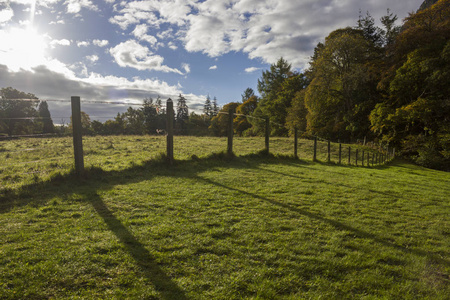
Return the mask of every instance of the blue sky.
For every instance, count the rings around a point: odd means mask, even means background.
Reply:
[[[108,0],[0,0],[0,87],[10,86],[23,91],[33,93],[41,99],[68,99],[72,96],[81,96],[83,100],[99,101],[104,100],[138,102],[147,97],[177,98],[180,93],[186,97],[191,110],[200,108],[208,95],[216,97],[220,106],[232,101],[240,101],[242,92],[248,87],[256,89],[257,80],[263,71],[282,56],[300,71],[306,67],[315,46],[335,29],[355,25],[360,11],[369,11],[376,20],[385,15],[387,7],[401,19],[418,9],[423,0],[388,1],[336,0],[165,0],[120,1]],[[125,110],[127,106],[109,106],[87,105],[81,108],[93,116],[112,117]],[[48,102],[53,118],[70,115],[70,109],[66,103]]]

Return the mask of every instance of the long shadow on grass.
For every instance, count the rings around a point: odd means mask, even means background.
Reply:
[[[158,162],[150,161],[140,166],[135,166],[125,170],[105,172],[97,169],[91,170],[89,175],[94,179],[88,185],[95,185],[94,192],[108,190],[119,184],[128,184],[151,179],[155,175],[196,178],[201,181],[243,194],[252,197],[329,224],[340,230],[347,230],[360,237],[374,240],[379,243],[406,253],[412,253],[424,257],[428,257],[450,266],[450,262],[426,251],[415,249],[409,249],[386,240],[376,235],[353,227],[338,221],[326,218],[315,213],[286,204],[252,193],[232,187],[198,176],[198,173],[218,167],[258,169],[261,164],[272,163],[301,166],[306,166],[310,163],[289,158],[274,158],[273,156],[249,155],[236,160],[232,160],[220,153],[207,158],[180,162],[173,168],[168,168],[162,161]],[[149,270],[145,273],[152,279],[162,277],[162,281],[156,280],[155,287],[168,299],[172,299],[172,296],[177,295],[176,299],[183,299],[183,293],[155,263],[145,248],[110,211],[97,193],[93,200],[89,200],[99,215],[103,218],[110,228],[127,248],[128,252],[132,255],[140,267],[145,270],[150,263]],[[32,203],[36,205],[43,204],[52,197],[59,196],[64,193],[64,189],[55,190],[53,181],[33,185],[23,188],[23,192],[16,194],[12,198],[0,197],[0,213],[8,211],[14,207],[25,205],[34,202],[36,198],[28,198],[33,192],[38,193],[42,192],[49,188],[53,188],[53,192],[46,193],[37,198],[40,203]],[[65,178],[61,178],[56,181],[72,193],[78,192],[83,194],[83,184],[77,187],[67,184],[77,179],[72,174]],[[163,283],[166,279],[170,283]],[[283,173],[275,172],[281,175]]]
[[[444,264],[450,267],[450,262],[437,256],[438,255],[417,249],[409,249],[386,240],[377,236],[377,235],[358,229],[335,220],[329,219],[312,212],[284,203],[280,202],[249,192],[222,184],[209,179],[196,176],[197,179],[206,183],[213,185],[249,196],[255,199],[262,200],[269,203],[314,219],[324,222],[333,226],[339,230],[347,230],[362,238],[370,239],[385,246],[399,250],[406,253],[432,258],[433,260]]]
[[[73,194],[78,194],[84,202],[91,204],[97,213],[103,220],[108,227],[120,241],[130,256],[134,259],[139,270],[151,283],[160,295],[161,299],[174,300],[183,299],[188,299],[184,292],[176,284],[158,265],[150,253],[145,247],[114,215],[99,195],[98,191],[108,190],[119,184],[123,184],[137,182],[150,179],[154,176],[146,167],[155,167],[155,162],[148,162],[146,166],[135,166],[129,169],[122,171],[117,171],[105,172],[100,169],[92,168],[87,170],[85,178],[81,180],[76,178],[75,174],[69,174],[65,176],[59,177],[49,182],[36,183],[22,188],[16,193],[10,192],[5,196],[0,197],[0,212],[3,213],[8,211],[15,207],[30,205],[37,207],[41,205],[45,205],[48,200],[56,196],[61,197]]]
[[[85,196],[85,200],[92,204],[95,210],[102,218],[109,228],[126,248],[127,252],[132,256],[140,270],[151,282],[154,286],[157,292],[159,292],[163,299],[187,299],[184,293],[172,280],[157,264],[149,252],[118,219],[117,219],[98,194],[90,194]]]

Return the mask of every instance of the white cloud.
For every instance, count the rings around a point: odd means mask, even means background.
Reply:
[[[171,41],[171,42],[168,43],[168,47],[173,50],[177,50],[179,48],[174,44],[175,43]]]
[[[250,68],[247,68],[246,67],[245,72],[250,73],[252,73],[261,69],[262,68],[252,67],[248,67]]]
[[[174,69],[167,66],[163,65],[164,58],[151,52],[149,49],[141,45],[137,42],[133,40],[129,40],[120,44],[109,50],[111,55],[113,56],[117,64],[122,67],[129,67],[134,68],[138,70],[152,70],[166,72],[173,72],[182,75],[182,72],[177,69]]]
[[[89,55],[91,56],[86,56],[86,59],[93,63],[94,63],[99,60],[99,57],[96,55]]]
[[[86,41],[78,41],[77,44],[78,47],[86,47],[90,45],[90,42]]]
[[[57,21],[53,21],[49,22],[49,25],[61,24],[65,24],[65,21],[63,20],[59,20]]]
[[[66,39],[62,39],[60,40],[53,40],[50,42],[50,46],[53,48],[55,48],[57,45],[62,46],[70,46],[71,44],[72,43],[68,40]]]
[[[214,66],[209,67],[209,70],[216,70],[218,68],[217,65],[212,65]]]
[[[109,41],[108,40],[104,40],[94,39],[92,43],[97,46],[100,47],[104,47],[108,45],[109,43]]]
[[[13,11],[10,7],[7,7],[0,10],[0,24],[8,21],[14,16],[14,12]],[[0,3],[0,8],[2,8],[1,5]]]
[[[95,11],[98,11],[98,7],[89,0],[67,0],[63,3],[67,5],[67,11],[68,13],[77,14],[80,12],[82,8],[84,8]]]
[[[323,41],[326,35],[338,28],[356,25],[359,10],[370,11],[376,20],[386,14],[386,9],[390,6],[392,13],[403,12],[405,16],[410,10],[417,9],[420,0],[409,1],[407,6],[413,8],[406,11],[405,4],[400,1],[374,1],[348,0],[343,1],[329,0],[320,1],[314,0],[293,1],[289,0],[208,0],[204,1],[180,0],[147,0],[124,2],[117,10],[117,14],[109,20],[124,29],[133,24],[144,22],[155,28],[160,28],[162,24],[169,24],[173,32],[164,33],[158,33],[158,39],[172,39],[167,43],[170,48],[175,49],[174,38],[182,41],[186,50],[190,52],[202,52],[214,58],[233,51],[241,51],[248,54],[249,59],[258,58],[267,63],[272,63],[282,56],[296,67],[304,67],[308,62],[313,50],[317,43]]]
[[[134,36],[140,40],[147,41],[150,45],[154,46],[157,42],[157,40],[154,36],[148,35],[146,34],[148,29],[147,25],[143,24],[139,24],[141,25],[137,25],[135,29],[132,33]]]
[[[183,62],[182,67],[187,75],[189,73],[191,72],[190,65],[185,63],[184,64]]]

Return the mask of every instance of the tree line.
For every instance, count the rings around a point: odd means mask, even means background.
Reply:
[[[326,37],[324,42],[317,45],[309,63],[309,68],[300,73],[292,69],[291,65],[282,57],[261,75],[256,84],[260,97],[255,96],[252,90],[248,89],[242,103],[234,102],[224,106],[225,111],[231,108],[238,114],[249,114],[255,118],[235,117],[235,132],[244,135],[258,135],[264,131],[264,118],[269,118],[275,126],[271,126],[273,135],[289,135],[296,129],[307,135],[317,135],[326,139],[352,142],[366,138],[401,150],[403,154],[428,167],[450,169],[450,7],[449,0],[425,1],[418,12],[409,15],[400,26],[396,26],[397,16],[388,11],[381,19],[382,27],[376,26],[374,18],[368,13],[360,16],[355,26],[335,30]]]
[[[309,62],[309,67],[301,72],[294,70],[289,62],[282,58],[265,70],[257,82],[258,96],[250,87],[245,90],[240,101],[227,103],[219,109],[216,98],[206,97],[201,114],[190,113],[184,96],[180,95],[176,101],[175,134],[225,136],[229,109],[236,113],[233,121],[235,134],[242,136],[263,135],[265,128],[265,118],[269,119],[273,125],[271,135],[288,136],[296,129],[305,136],[316,135],[331,140],[353,142],[359,139],[372,140],[401,150],[403,154],[428,167],[450,169],[450,162],[450,23],[450,9],[449,0],[426,0],[416,13],[410,14],[400,26],[396,26],[397,16],[388,11],[380,20],[382,27],[376,26],[374,18],[368,13],[361,15],[354,26],[335,30],[316,46]],[[10,100],[16,98],[37,99],[35,95],[23,93],[12,88],[2,88],[0,103],[0,131],[9,135],[41,132],[47,134],[55,131],[46,102],[22,102]],[[127,111],[106,122],[92,121],[84,112],[82,118],[84,134],[149,134],[164,133],[166,126],[166,112],[159,96],[157,99],[146,98],[140,108],[129,107]],[[56,128],[62,132],[70,132],[70,125]],[[20,121],[13,118],[31,117]]]

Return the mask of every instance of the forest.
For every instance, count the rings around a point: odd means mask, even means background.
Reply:
[[[257,93],[250,88],[244,90],[241,101],[231,102],[219,108],[215,97],[207,96],[201,114],[190,112],[185,97],[181,95],[173,101],[176,109],[175,124],[176,134],[221,136],[226,135],[227,113],[231,110],[235,111],[234,130],[238,136],[256,136],[264,133],[264,119],[269,118],[272,124],[271,136],[290,136],[296,128],[305,138],[314,135],[334,141],[354,142],[365,139],[400,149],[401,154],[421,165],[428,167],[449,170],[450,166],[450,7],[448,0],[425,1],[418,11],[410,15],[397,27],[397,16],[389,11],[380,19],[381,27],[377,26],[369,12],[360,15],[355,26],[335,30],[316,46],[309,62],[309,67],[301,72],[294,70],[289,62],[282,57],[267,70],[263,71],[257,83]],[[43,133],[70,134],[71,125],[54,127],[46,101],[39,101],[35,94],[25,93],[9,87],[1,89],[0,110],[0,135],[17,135]],[[166,113],[162,99],[144,98],[142,106],[137,108],[129,107],[126,112],[117,114],[114,119],[103,122],[91,120],[86,113],[81,116],[85,135],[142,134],[155,134],[165,129]],[[37,101],[17,101],[13,99],[34,99]]]

